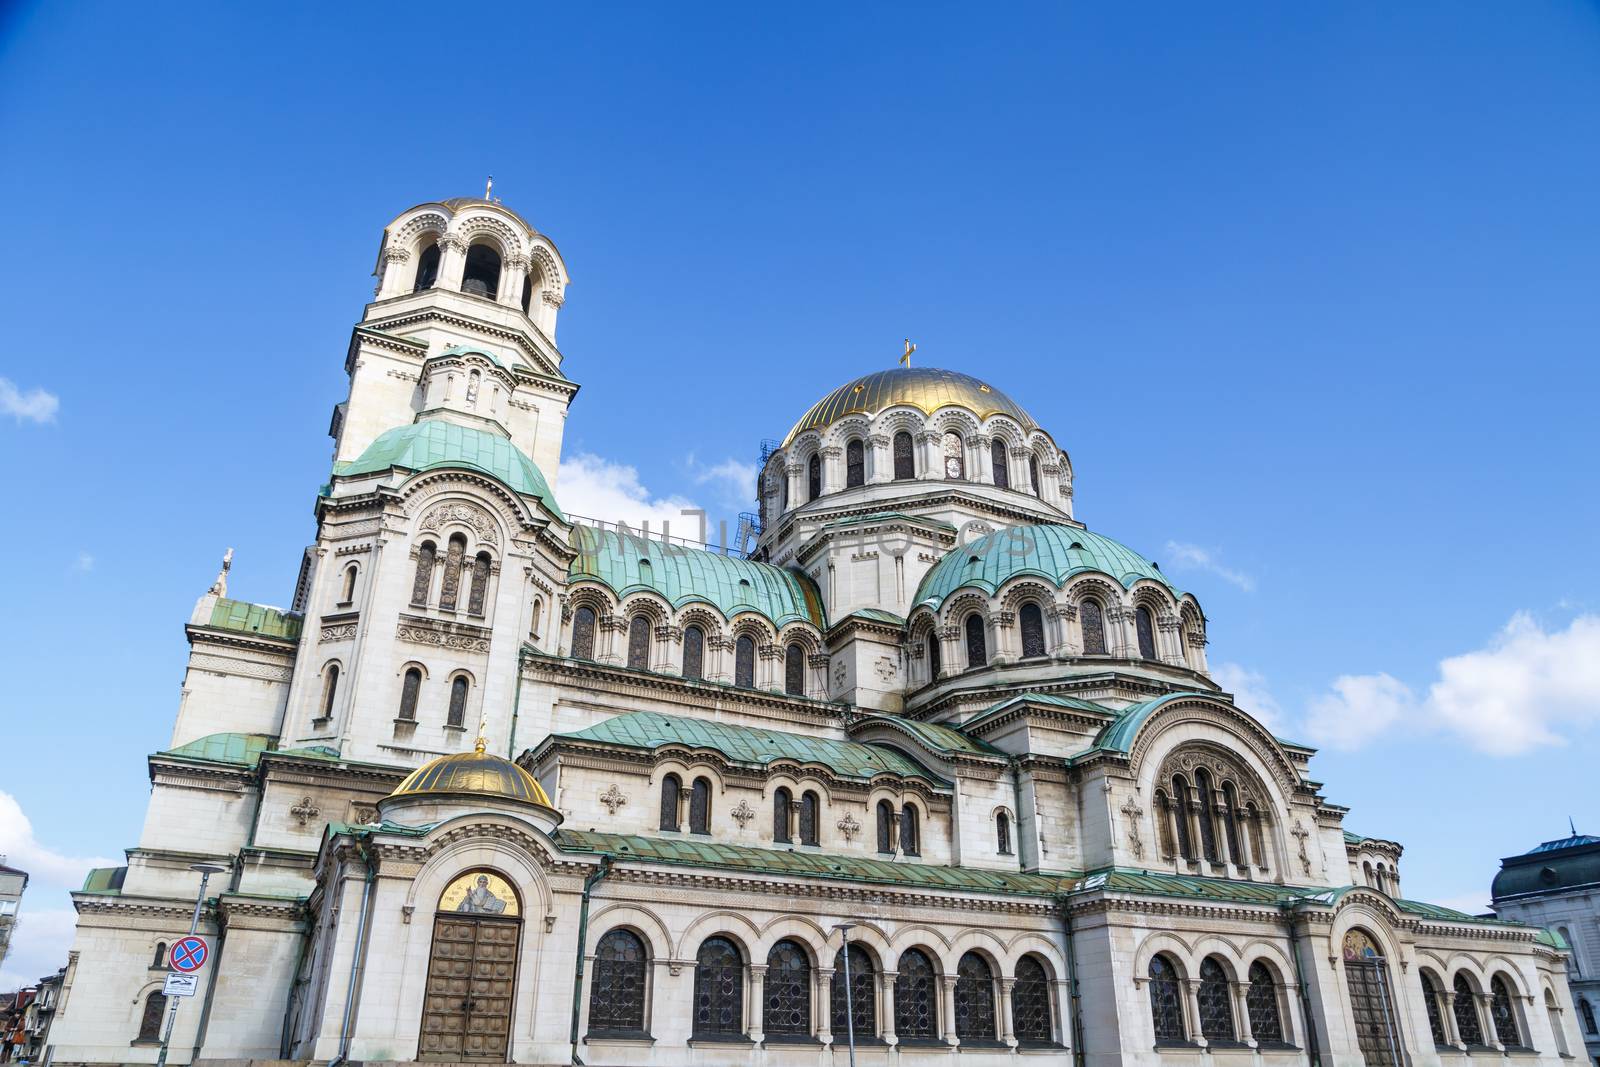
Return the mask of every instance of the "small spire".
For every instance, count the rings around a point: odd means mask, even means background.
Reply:
[[[486,752],[487,744],[486,731],[487,733],[487,712],[484,713],[480,720],[478,734],[475,744],[475,750],[478,754],[482,754]]]
[[[233,555],[233,550],[230,546],[226,551],[217,577],[208,592],[212,596],[227,597],[227,578]]]
[[[1569,826],[1572,836],[1578,836],[1575,827],[1575,823],[1572,816],[1569,814]]]
[[[493,181],[492,174],[487,176],[486,188],[484,198],[486,200],[492,200],[492,189]]]
[[[904,342],[905,347],[903,353],[899,359],[900,366],[910,367],[910,360],[917,347],[907,337]]]

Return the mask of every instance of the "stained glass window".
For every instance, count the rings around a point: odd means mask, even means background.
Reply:
[[[454,610],[457,605],[461,573],[465,549],[465,539],[460,534],[450,537],[445,563],[439,605],[441,609]]]
[[[964,442],[958,433],[946,432],[942,439],[942,450],[945,478],[960,479],[965,478],[964,451]]]
[[[849,441],[846,446],[846,488],[863,486],[865,478],[865,463],[863,442],[857,438]]]
[[[784,940],[774,945],[768,956],[764,993],[763,1028],[768,1035],[809,1035],[811,1031],[811,965],[804,949],[794,941]]]
[[[1196,788],[1198,799],[1197,815],[1198,819],[1202,854],[1207,861],[1214,864],[1218,862],[1218,857],[1214,809],[1214,797],[1212,780],[1208,772],[1202,768],[1196,771]]]
[[[985,623],[981,615],[971,614],[964,621],[968,669],[972,669],[984,666],[987,661]]]
[[[818,799],[816,793],[808,791],[802,797],[799,815],[799,835],[801,844],[814,846],[818,844]]]
[[[1004,441],[994,440],[991,445],[991,456],[993,480],[996,487],[1010,488],[1007,447]]]
[[[426,606],[431,586],[432,573],[435,563],[436,550],[433,542],[423,542],[417,553],[417,562],[411,599],[412,604],[416,606]]]
[[[668,774],[663,779],[661,793],[659,828],[663,830],[675,831],[679,829],[679,816],[681,781],[676,774]]]
[[[1179,854],[1186,860],[1192,861],[1196,858],[1190,831],[1189,810],[1190,791],[1186,780],[1180,775],[1175,775],[1173,781],[1173,816],[1176,829]]]
[[[1153,618],[1149,608],[1139,607],[1135,613],[1136,633],[1140,657],[1144,659],[1156,659],[1154,636]]]
[[[589,660],[594,659],[594,643],[596,620],[595,612],[586,605],[577,609],[574,615],[572,646],[571,654],[575,658]]]
[[[152,992],[146,997],[136,1041],[159,1041],[162,1024],[166,1009],[166,997],[160,992]]]
[[[404,720],[411,721],[415,720],[422,678],[421,671],[415,667],[406,671],[403,679],[398,718]]]
[[[1000,854],[1011,854],[1010,823],[1008,815],[1003,811],[996,814],[997,850]]]
[[[689,626],[684,630],[683,651],[683,678],[699,680],[704,676],[703,660],[705,636],[703,630],[697,626]]]
[[[755,668],[755,641],[748,635],[742,635],[736,640],[735,655],[735,685],[742,688],[753,688]]]
[[[1497,976],[1491,981],[1491,996],[1490,1011],[1498,1043],[1507,1048],[1520,1047],[1522,1043],[1520,1036],[1509,988],[1503,977]]]
[[[877,1036],[876,1009],[876,974],[872,956],[863,948],[852,943],[848,948],[849,992],[849,1025],[853,1027],[853,1036],[858,1040]],[[847,1029],[846,966],[846,952],[843,948],[836,953],[830,991],[831,1013],[831,1029],[836,1041],[848,1038],[852,1030]]]
[[[485,612],[488,579],[491,571],[491,559],[487,553],[479,553],[475,558],[472,571],[468,608],[470,614],[482,616]]]
[[[1038,604],[1029,602],[1022,605],[1019,614],[1021,636],[1022,654],[1024,658],[1040,657],[1046,655],[1046,647],[1042,612]]]
[[[791,840],[790,825],[792,798],[789,789],[780,786],[774,793],[773,808],[773,837],[775,842],[782,843],[787,843]]]
[[[1482,1046],[1485,1042],[1477,1005],[1477,998],[1468,981],[1464,975],[1458,974],[1454,981],[1454,1013],[1458,1033],[1462,1042],[1469,1046]]]
[[[900,1040],[930,1040],[938,1037],[936,976],[930,958],[919,949],[908,949],[899,958],[894,987],[895,1033]]]
[[[643,670],[648,669],[649,663],[650,635],[650,621],[642,615],[634,615],[629,623],[628,635],[627,666],[633,669]]]
[[[724,938],[714,937],[703,943],[697,954],[694,984],[694,1003],[693,1034],[697,1036],[735,1035],[744,1033],[743,1010],[744,970],[742,956],[732,942]]]
[[[1155,1036],[1158,1042],[1186,1040],[1180,996],[1179,980],[1173,965],[1160,955],[1152,959],[1149,969],[1149,990]]]
[[[958,962],[955,989],[955,1019],[957,1036],[962,1039],[991,1040],[997,1038],[994,983],[991,970],[984,958],[973,952],[967,952]]]
[[[1106,654],[1107,650],[1102,609],[1098,601],[1086,600],[1080,604],[1080,622],[1083,639],[1083,650],[1085,654]]]
[[[938,681],[941,668],[940,639],[936,629],[929,631],[927,639],[927,645],[929,664],[929,682]]]
[[[1249,832],[1250,846],[1254,862],[1258,866],[1267,866],[1267,858],[1263,828],[1263,819],[1253,803],[1246,805],[1246,816]]]
[[[908,432],[902,431],[894,435],[892,444],[894,472],[894,480],[909,480],[915,478],[914,447],[912,435]]]
[[[1273,973],[1263,962],[1252,963],[1248,973],[1249,980],[1246,998],[1252,1036],[1259,1042],[1283,1042],[1283,1032],[1277,986]]]
[[[1043,965],[1033,956],[1025,956],[1017,962],[1016,979],[1012,992],[1013,1032],[1019,1043],[1050,1043],[1053,1038],[1050,986],[1048,975]]]
[[[460,727],[464,726],[466,705],[469,687],[469,682],[465,676],[457,676],[452,682],[450,699],[447,717],[447,726]]]
[[[1040,467],[1036,458],[1029,458],[1029,466],[1030,486],[1035,495],[1042,496],[1042,490],[1043,488],[1040,475]]]
[[[416,276],[413,291],[417,292],[432,288],[437,280],[440,261],[440,249],[437,243],[432,243],[419,256]]]
[[[820,455],[813,453],[809,459],[807,469],[808,500],[816,500],[821,494],[822,489],[821,460]]]
[[[1430,974],[1422,972],[1420,976],[1432,1039],[1437,1046],[1448,1045],[1441,1007],[1442,995]]]
[[[876,807],[876,825],[877,851],[884,854],[892,854],[894,850],[893,845],[893,829],[894,815],[892,807],[887,800],[880,800]]]
[[[690,833],[709,834],[709,824],[710,782],[705,778],[696,778],[691,788],[690,807]]]
[[[909,803],[904,805],[901,811],[899,834],[900,849],[903,854],[911,856],[920,856],[919,842],[920,843],[918,810]]]
[[[644,942],[635,934],[626,930],[614,930],[607,933],[597,945],[590,994],[589,1028],[591,1032],[643,1033],[647,960]]]
[[[1246,867],[1246,860],[1240,848],[1239,815],[1236,789],[1232,782],[1224,782],[1222,787],[1225,811],[1223,817],[1225,834],[1230,860],[1240,868]]]
[[[335,703],[340,671],[338,664],[334,663],[328,665],[325,670],[323,691],[321,705],[321,718],[331,718]]]
[[[1212,1041],[1231,1041],[1235,1039],[1235,1032],[1228,978],[1222,965],[1212,956],[1201,962],[1200,981],[1197,993],[1201,1030],[1203,1036]]]
[[[788,695],[805,696],[804,677],[806,653],[804,647],[798,643],[792,643],[787,646],[785,653],[785,690]]]
[[[166,966],[167,942],[157,942],[155,948],[153,960],[151,966],[154,968],[160,968]]]

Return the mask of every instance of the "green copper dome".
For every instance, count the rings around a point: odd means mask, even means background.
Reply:
[[[643,588],[657,593],[676,608],[697,601],[712,605],[728,619],[742,611],[755,611],[780,627],[793,620],[804,620],[822,628],[826,625],[819,595],[808,579],[782,568],[701,549],[683,547],[629,534],[577,525],[573,530],[570,544],[579,554],[569,568],[569,579],[592,578],[603,582],[621,597]]]
[[[397,468],[418,472],[439,468],[459,467],[477,471],[495,478],[520,494],[539,498],[546,509],[565,523],[565,519],[540,469],[507,438],[488,431],[439,419],[425,419],[414,424],[389,430],[378,437],[356,460],[335,465],[334,475],[349,477]]]
[[[1175,596],[1182,595],[1154,563],[1116,541],[1081,528],[1050,524],[1004,526],[946,554],[924,577],[914,603],[936,609],[951,594],[962,587],[974,586],[992,594],[1013,577],[1033,575],[1059,587],[1075,573],[1099,571],[1130,587],[1139,579],[1153,579],[1168,587]]]

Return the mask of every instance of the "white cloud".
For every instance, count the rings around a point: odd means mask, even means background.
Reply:
[[[1547,631],[1527,613],[1517,613],[1485,648],[1441,660],[1437,679],[1422,697],[1388,674],[1342,676],[1333,682],[1334,692],[1315,699],[1308,709],[1307,730],[1312,739],[1335,748],[1355,749],[1401,721],[1457,735],[1477,749],[1491,755],[1518,755],[1540,746],[1566,744],[1566,731],[1600,725],[1600,702],[1593,697],[1600,688],[1600,615],[1580,615],[1564,630]]]
[[[1199,570],[1211,573],[1245,592],[1253,592],[1256,587],[1254,578],[1240,571],[1224,566],[1213,552],[1196,545],[1168,540],[1166,547],[1170,565],[1179,570]]]
[[[92,571],[96,562],[94,556],[87,552],[80,552],[77,557],[73,565],[73,570],[82,573],[86,573]]]
[[[58,909],[45,909],[30,907],[30,898],[36,895],[31,882],[13,930],[10,948],[0,969],[0,992],[36,984],[41,978],[56,972],[65,962],[73,940],[76,914],[72,908]]]
[[[0,413],[14,417],[19,422],[26,420],[39,423],[53,422],[59,406],[59,398],[41,388],[35,388],[24,393],[10,380],[0,376]]]
[[[674,495],[662,497],[655,496],[640,482],[637,470],[632,466],[613,462],[591,453],[579,453],[563,459],[556,496],[564,511],[608,523],[624,523],[635,530],[648,521],[653,534],[659,534],[669,522],[674,536],[700,537],[700,519],[683,513],[700,507],[688,498]]]
[[[1479,915],[1489,911],[1489,896],[1486,891],[1478,890],[1439,898],[1430,898],[1430,902],[1472,915]]]
[[[0,990],[33,983],[63,964],[71,944],[75,914],[71,908],[54,906],[63,903],[67,892],[78,888],[90,867],[116,865],[110,859],[70,857],[50,848],[36,839],[31,824],[15,796],[0,790],[0,855],[5,855],[7,865],[27,872],[31,876],[19,910],[10,950],[0,973]]]
[[[1210,671],[1212,679],[1226,691],[1232,694],[1236,705],[1275,732],[1281,729],[1284,717],[1280,706],[1271,692],[1265,676],[1235,663],[1228,662],[1214,665]]]
[[[758,468],[755,463],[743,462],[730,458],[712,466],[699,465],[692,455],[688,460],[696,485],[710,485],[718,494],[721,501],[736,510],[752,510],[755,505]]]

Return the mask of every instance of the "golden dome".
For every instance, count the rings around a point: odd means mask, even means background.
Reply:
[[[391,797],[413,796],[462,795],[493,796],[553,807],[546,793],[533,776],[509,760],[487,753],[481,737],[474,751],[439,757],[416,769],[391,793]]]
[[[894,368],[869,374],[842,385],[818,401],[794,426],[784,440],[785,447],[798,435],[811,429],[823,429],[850,414],[861,413],[871,416],[897,405],[912,406],[928,415],[945,406],[956,406],[969,410],[981,419],[997,414],[1004,414],[1017,421],[1026,432],[1038,426],[1019,405],[1004,393],[969,375],[933,368]]]

